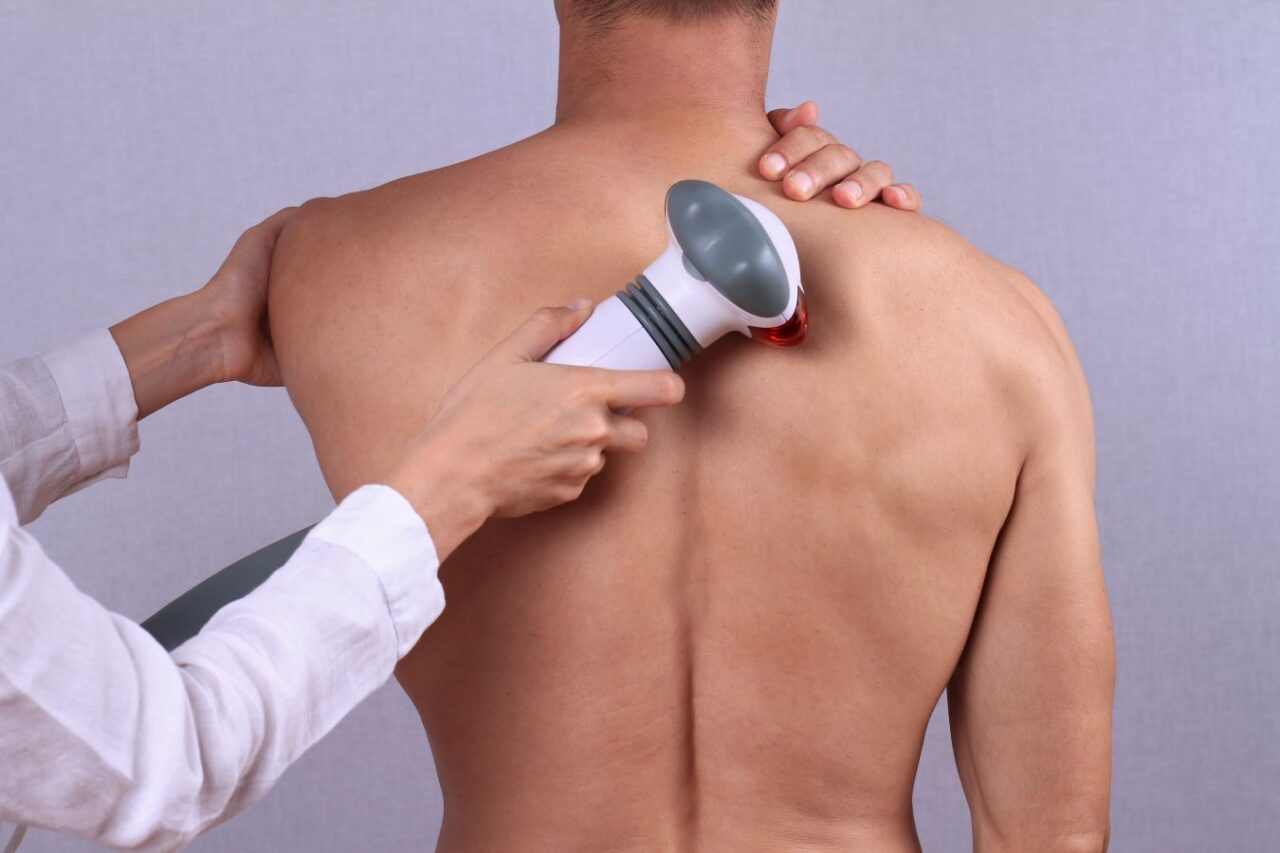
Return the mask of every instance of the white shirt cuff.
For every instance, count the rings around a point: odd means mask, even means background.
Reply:
[[[68,425],[79,458],[78,488],[103,477],[124,477],[127,473],[129,460],[139,449],[136,402],[127,366],[110,332],[104,328],[71,345],[62,347],[42,357],[59,391]]]
[[[398,659],[412,650],[426,628],[442,613],[445,603],[444,592],[438,578],[439,562],[434,544],[424,522],[408,501],[396,490],[384,485],[366,485],[348,495],[334,511],[308,535],[345,550],[357,557],[378,576],[396,632]]]

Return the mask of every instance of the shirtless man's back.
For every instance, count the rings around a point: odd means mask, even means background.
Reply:
[[[1086,389],[1070,344],[1048,301],[1021,276],[984,256],[935,221],[874,206],[852,213],[824,204],[794,205],[743,168],[773,135],[760,110],[771,25],[732,14],[685,22],[626,16],[606,33],[563,8],[560,120],[548,131],[479,159],[303,209],[280,241],[272,285],[271,324],[289,389],[312,434],[325,476],[337,497],[385,474],[455,379],[534,308],[584,295],[603,299],[641,271],[667,243],[661,208],[667,186],[684,177],[705,178],[774,209],[796,237],[812,321],[810,339],[797,350],[776,350],[734,338],[715,345],[686,368],[687,400],[672,410],[644,414],[652,439],[641,456],[613,458],[578,503],[530,518],[490,522],[443,567],[448,607],[397,672],[428,729],[447,807],[438,848],[445,851],[889,851],[918,849],[910,798],[927,719],[949,684],[956,752],[980,850],[1102,850],[1107,834],[1112,643],[1094,524],[1092,428]]]

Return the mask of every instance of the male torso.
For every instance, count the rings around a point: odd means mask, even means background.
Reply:
[[[675,410],[641,415],[651,427],[651,446],[638,457],[615,457],[575,505],[520,520],[490,522],[443,567],[448,608],[397,672],[428,730],[447,806],[439,848],[446,851],[761,850],[914,850],[911,790],[926,723],[965,648],[991,557],[1033,437],[1019,412],[1020,364],[1055,348],[1038,293],[931,220],[874,206],[854,214],[823,203],[793,204],[746,170],[768,137],[684,136],[682,143],[649,137],[638,160],[633,127],[562,127],[468,163],[307,208],[283,240],[273,279],[272,325],[290,391],[312,434],[325,476],[337,497],[385,473],[454,379],[533,309],[583,295],[603,299],[641,271],[666,245],[661,202],[671,182],[695,176],[759,200],[779,214],[796,238],[812,319],[810,339],[797,350],[777,350],[734,338],[705,351],[685,371],[688,398]]]

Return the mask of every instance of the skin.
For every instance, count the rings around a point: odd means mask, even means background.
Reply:
[[[640,414],[650,437],[644,456],[612,458],[575,504],[526,518],[487,522],[443,567],[448,607],[397,671],[428,732],[446,804],[440,851],[917,851],[910,796],[929,714],[948,687],[957,764],[971,808],[975,850],[1103,850],[1107,843],[1114,650],[1094,516],[1094,438],[1086,384],[1068,337],[1048,300],[1025,277],[982,254],[938,222],[871,203],[852,213],[828,204],[799,204],[744,168],[774,137],[761,109],[772,29],[729,18],[678,24],[633,17],[602,36],[562,9],[560,97],[555,125],[539,135],[465,163],[303,208],[283,233],[272,272],[270,318],[286,386],[309,429],[328,485],[340,497],[388,466],[450,384],[503,329],[533,307],[583,292],[601,300],[639,272],[667,245],[661,199],[675,179],[700,176],[773,208],[796,237],[812,319],[810,339],[796,350],[775,350],[739,339],[720,341],[685,368],[686,397],[681,406]]]

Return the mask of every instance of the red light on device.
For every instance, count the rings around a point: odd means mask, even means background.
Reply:
[[[808,317],[804,291],[800,290],[797,296],[797,303],[795,312],[790,320],[779,326],[771,328],[750,327],[751,336],[756,340],[770,345],[782,347],[790,347],[798,345],[805,339],[808,329]]]

